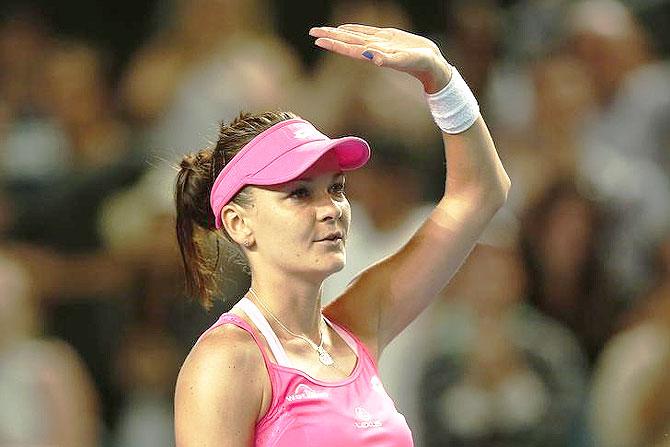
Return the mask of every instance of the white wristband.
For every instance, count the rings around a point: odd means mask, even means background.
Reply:
[[[442,131],[449,134],[454,134],[462,132],[468,129],[476,120],[480,113],[479,106],[472,92],[460,74],[455,67],[450,65],[451,69],[451,78],[448,84],[441,90],[435,93],[430,94],[426,93],[426,98],[435,122]]]

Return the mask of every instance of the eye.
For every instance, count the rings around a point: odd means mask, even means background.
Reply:
[[[290,197],[301,198],[305,198],[309,196],[310,192],[306,187],[300,187],[290,192]]]
[[[334,193],[340,195],[344,195],[345,191],[345,185],[343,182],[339,182],[332,185],[331,188]]]

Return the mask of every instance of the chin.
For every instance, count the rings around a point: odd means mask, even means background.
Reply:
[[[323,265],[323,270],[327,277],[331,275],[338,272],[344,269],[346,262],[344,255],[338,259],[333,259]]]
[[[336,267],[335,266],[331,273],[335,273],[340,271],[344,269],[346,262],[344,260],[340,263],[338,263]]]

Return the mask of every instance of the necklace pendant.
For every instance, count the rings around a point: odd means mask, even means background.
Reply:
[[[334,361],[330,354],[322,347],[318,346],[317,350],[319,354],[319,359],[321,363],[327,366],[330,366],[334,364]]]

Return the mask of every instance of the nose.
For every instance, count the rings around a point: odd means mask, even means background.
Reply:
[[[342,217],[344,204],[343,201],[335,199],[329,195],[324,195],[317,205],[317,217],[319,221],[332,220],[338,220]]]

